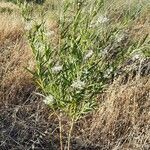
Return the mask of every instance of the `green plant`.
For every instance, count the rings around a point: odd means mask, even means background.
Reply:
[[[61,149],[63,149],[62,134],[62,124],[61,119],[62,115],[67,115],[70,120],[70,130],[68,136],[68,150],[70,149],[70,143],[73,127],[75,122],[96,108],[96,100],[98,95],[106,86],[117,69],[126,59],[128,55],[135,47],[134,45],[125,46],[123,47],[121,43],[124,39],[124,35],[119,33],[123,32],[123,28],[118,26],[113,25],[107,15],[103,15],[100,11],[104,4],[104,0],[86,1],[77,0],[75,1],[66,1],[61,3],[57,22],[59,26],[58,29],[58,44],[54,45],[48,41],[49,37],[53,34],[53,31],[48,31],[45,25],[46,19],[45,21],[43,16],[40,23],[34,20],[30,19],[28,31],[28,38],[35,57],[35,71],[28,70],[32,73],[37,84],[41,88],[45,103],[54,111],[59,120],[60,132],[60,139]],[[29,13],[24,8],[23,14],[24,18],[28,21],[25,16]],[[87,7],[89,11],[87,13]]]

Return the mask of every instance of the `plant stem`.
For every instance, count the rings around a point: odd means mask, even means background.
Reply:
[[[68,138],[68,143],[67,150],[70,150],[71,135],[73,130],[74,122],[74,116],[72,119],[70,128]]]
[[[59,126],[60,138],[60,149],[63,150],[63,144],[62,131],[62,125],[61,116],[58,116],[59,122]]]
[[[62,131],[62,124],[61,113],[59,116],[55,110],[53,110],[59,121],[59,131],[60,145],[60,150],[63,150],[63,144]]]

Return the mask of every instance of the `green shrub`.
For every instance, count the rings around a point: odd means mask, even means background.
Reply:
[[[53,34],[53,31],[46,31],[44,16],[40,23],[35,20],[30,19],[27,26],[28,34],[28,38],[35,57],[35,72],[29,70],[33,75],[36,82],[42,91],[42,94],[44,98],[44,102],[53,110],[60,120],[60,133],[61,131],[61,116],[66,115],[71,119],[71,126],[68,137],[68,149],[69,149],[71,134],[73,128],[73,124],[88,113],[95,109],[97,105],[96,102],[98,94],[103,90],[104,90],[115,72],[119,67],[130,55],[133,50],[137,48],[137,44],[134,44],[127,41],[124,29],[126,25],[120,23],[115,25],[111,22],[111,18],[108,18],[107,14],[104,15],[101,10],[104,5],[104,0],[96,0],[94,1],[72,1],[74,2],[67,1],[60,3],[59,15],[57,22],[59,26],[58,31],[58,45],[54,45],[48,41],[49,37]],[[61,149],[62,147],[62,138],[61,140]]]

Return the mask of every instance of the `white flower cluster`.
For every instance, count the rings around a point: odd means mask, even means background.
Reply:
[[[99,16],[97,20],[96,21],[92,21],[89,27],[92,28],[98,27],[100,23],[101,24],[104,24],[108,22],[110,20],[105,16],[101,16],[103,15]]]
[[[86,60],[90,58],[93,54],[94,53],[93,50],[89,50],[87,54],[84,56],[84,60]]]
[[[86,68],[84,71],[84,75],[85,73],[86,75],[90,73],[89,72]]]
[[[97,21],[97,23],[103,24],[109,21],[109,19],[108,18],[104,16],[100,16]]]
[[[63,68],[63,66],[61,65],[57,65],[53,67],[52,66],[52,71],[53,73],[57,73],[61,71]]]
[[[25,25],[24,29],[28,31],[32,29],[34,25],[33,21],[29,21],[31,22],[27,22]]]
[[[134,52],[132,55],[132,60],[134,61],[138,60],[142,60],[144,57],[142,53],[143,52],[137,51],[139,52]]]
[[[117,33],[115,36],[115,38],[116,42],[120,43],[122,41],[127,37],[127,34],[126,33],[122,31],[122,32]]]
[[[73,81],[73,82],[71,86],[72,87],[76,89],[82,90],[83,88],[84,90],[85,84],[85,83],[78,79],[79,80]]]
[[[45,44],[41,42],[36,42],[35,44],[35,48],[40,50],[41,53],[45,48]]]
[[[46,37],[50,37],[54,35],[55,33],[55,32],[51,30],[52,31],[47,31],[45,34]]]
[[[119,35],[116,37],[118,43],[122,41],[125,37],[125,35],[123,34]]]
[[[103,56],[109,55],[108,54],[108,52],[110,48],[110,46],[105,47],[104,49],[102,49],[100,54]]]
[[[53,105],[55,101],[54,102],[54,97],[51,95],[50,95],[46,97],[45,98],[43,101],[46,105]]]
[[[111,67],[107,69],[104,74],[104,78],[108,78],[111,74],[113,72],[113,68]]]

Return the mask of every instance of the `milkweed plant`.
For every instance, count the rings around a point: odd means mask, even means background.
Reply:
[[[62,1],[58,10],[58,17],[57,19],[58,29],[57,33],[53,31],[48,31],[46,27],[46,21],[43,16],[40,22],[31,18],[26,20],[26,24],[27,36],[33,52],[35,60],[35,71],[28,69],[33,75],[36,82],[42,93],[44,103],[53,110],[59,119],[61,150],[63,149],[62,126],[61,119],[62,115],[68,116],[69,120],[70,130],[68,134],[67,147],[68,150],[70,149],[71,134],[73,129],[74,123],[92,111],[97,107],[97,96],[105,87],[117,68],[131,51],[132,47],[122,48],[117,45],[124,40],[124,35],[122,31],[122,26],[117,26],[111,25],[110,20],[107,15],[102,14],[101,9],[105,1],[101,0],[88,1],[80,0],[76,0],[74,1]],[[56,33],[57,35],[57,44],[50,43],[50,38],[54,36]],[[115,49],[116,51],[115,56],[109,57],[109,49]],[[27,10],[22,12],[28,12]]]

